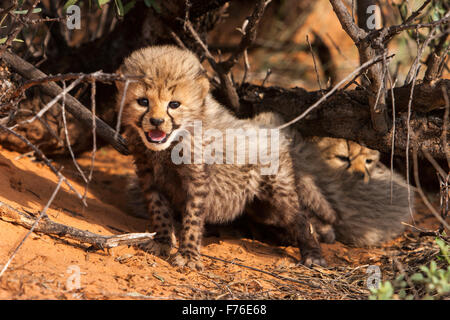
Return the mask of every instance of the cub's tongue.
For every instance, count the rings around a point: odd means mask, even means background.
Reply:
[[[156,129],[152,130],[151,129],[148,133],[148,137],[153,141],[157,141],[157,142],[162,140],[166,137],[166,133],[160,130]]]

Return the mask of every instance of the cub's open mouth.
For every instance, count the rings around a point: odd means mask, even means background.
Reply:
[[[165,132],[158,129],[154,129],[149,131],[145,134],[148,141],[152,143],[163,143],[167,140],[168,136]]]

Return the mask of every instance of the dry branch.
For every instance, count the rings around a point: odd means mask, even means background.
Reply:
[[[45,215],[36,225],[34,231],[46,234],[69,238],[84,243],[90,244],[97,249],[101,249],[112,248],[123,245],[135,245],[146,242],[153,239],[155,233],[129,233],[120,235],[104,236],[58,223],[54,222]],[[21,212],[5,203],[0,200],[0,219],[4,221],[20,225],[28,229],[32,227],[36,220],[35,218],[23,212]]]
[[[184,24],[189,32],[203,52],[211,66],[217,74],[220,80],[221,90],[229,106],[238,113],[240,110],[240,106],[239,97],[234,86],[230,72],[233,67],[244,54],[248,48],[252,45],[256,38],[257,28],[267,5],[272,1],[270,0],[259,0],[256,4],[253,12],[244,22],[242,29],[242,37],[240,43],[228,59],[222,62],[216,62],[205,43],[203,42],[190,21],[184,19]]]
[[[386,106],[383,74],[384,74],[385,65],[375,64],[368,69],[368,73],[367,75],[370,81],[369,105],[373,129],[380,133],[385,133],[388,129],[388,120]],[[329,0],[343,28],[352,39],[358,49],[361,63],[362,64],[372,59],[384,51],[384,48],[374,48],[371,41],[367,39],[368,33],[363,29],[357,26],[352,17],[341,0]]]
[[[286,128],[288,126],[302,119],[307,116],[310,112],[316,108],[335,92],[345,83],[351,81],[349,80],[354,79],[362,72],[367,68],[369,68],[374,64],[375,64],[379,61],[385,57],[378,56],[364,63],[358,68],[352,72],[343,79],[324,95],[311,106],[307,108],[304,112],[292,120],[278,127],[280,129]]]
[[[27,79],[33,79],[48,78],[48,76],[44,73],[16,55],[7,51],[5,51],[1,56],[14,70]],[[113,146],[116,150],[125,155],[129,154],[126,144],[126,140],[120,136],[115,140],[115,131],[102,120],[96,117],[96,131],[101,138]],[[92,113],[82,104],[76,99],[70,95],[66,94],[66,105],[67,111],[71,113],[75,118],[88,128],[92,129]],[[58,95],[63,91],[59,86],[52,82],[41,84],[42,90],[47,94],[54,97]]]
[[[385,153],[390,153],[392,145],[392,129],[383,135],[375,131],[371,125],[370,113],[367,107],[368,103],[367,91],[361,90],[338,91],[334,96],[323,102],[321,106],[293,126],[306,136],[327,136],[352,140]],[[446,87],[447,92],[450,96],[450,80],[442,79],[433,88],[423,83],[415,86],[410,127],[416,134],[417,140],[411,141],[411,148],[418,144],[429,152],[434,158],[445,159],[445,153],[441,138],[443,133],[443,118],[434,114],[423,114],[414,110],[435,109],[443,109],[445,105],[441,87]],[[247,109],[259,112],[266,111],[274,111],[280,113],[287,122],[299,115],[321,98],[323,94],[319,91],[309,92],[300,88],[286,89],[275,87],[266,87],[251,85],[244,85],[239,92],[242,103]],[[393,89],[397,114],[395,118],[395,154],[404,157],[406,147],[407,127],[405,111],[409,100],[410,86]],[[428,100],[420,97],[416,99],[423,92],[427,92]],[[450,137],[446,140],[450,142]]]
[[[5,42],[1,47],[0,45],[0,56],[4,53],[7,48],[11,45],[13,41],[21,31],[25,25],[20,21],[15,24],[14,29],[8,36]],[[28,10],[23,19],[26,20],[30,17],[37,5],[39,4],[40,0],[35,0],[32,5]]]
[[[64,182],[70,189],[72,191],[80,198],[85,206],[87,206],[85,199],[80,194],[65,177],[61,174],[60,170],[56,169],[51,162],[40,149],[33,144],[26,138],[20,134],[1,124],[0,125],[0,130],[2,130],[6,132],[15,136],[24,142],[35,152],[36,156],[44,161],[44,162],[56,176]]]

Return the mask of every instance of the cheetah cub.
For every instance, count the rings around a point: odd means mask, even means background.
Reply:
[[[346,170],[350,173],[364,178],[364,182],[368,183],[372,174],[380,160],[380,155],[379,151],[370,149],[350,140],[341,139],[326,137],[314,137],[311,141],[315,142],[323,157],[324,161],[332,168]]]
[[[181,215],[182,226],[178,241],[178,251],[171,259],[174,266],[186,266],[193,269],[201,270],[200,248],[205,223],[225,223],[233,220],[243,213],[246,206],[256,201],[266,204],[265,214],[255,217],[260,222],[283,228],[292,241],[298,245],[304,264],[309,266],[313,264],[326,265],[319,245],[308,218],[310,209],[303,201],[296,184],[296,177],[287,139],[281,134],[273,133],[274,143],[261,139],[247,143],[239,134],[228,140],[230,132],[253,132],[257,138],[262,134],[262,128],[251,121],[238,119],[212,97],[208,79],[197,57],[189,51],[172,46],[152,46],[133,52],[124,62],[118,72],[125,76],[141,76],[142,80],[129,83],[126,89],[124,83],[117,83],[117,111],[123,109],[121,124],[133,155],[140,186],[144,194],[150,218],[151,231],[155,231],[161,254],[168,255],[175,244],[173,218],[175,214]],[[238,161],[241,154],[246,160],[256,154],[276,154],[275,158],[269,157],[276,165],[275,170],[268,174],[263,170],[273,166],[264,155],[260,161]],[[207,138],[199,138],[198,131],[204,132]]]
[[[316,192],[310,193],[308,199],[313,215],[309,217],[321,242],[332,243],[337,240],[346,244],[360,246],[376,246],[397,236],[404,230],[404,222],[409,222],[411,213],[414,209],[414,193],[403,177],[387,168],[379,160],[380,153],[343,139],[323,138],[304,139],[299,132],[291,128],[282,129],[291,139],[291,153],[293,157],[294,169],[299,177],[297,184],[300,190],[310,190],[317,188]],[[255,123],[271,127],[276,127],[284,123],[283,118],[279,115],[272,112],[264,112],[259,114],[252,119]],[[331,205],[332,210],[327,210],[327,204]],[[265,211],[264,207],[259,207],[258,211]]]

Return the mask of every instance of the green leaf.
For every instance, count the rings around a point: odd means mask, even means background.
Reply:
[[[118,12],[119,16],[124,16],[124,9],[123,4],[121,0],[115,0],[115,2]]]
[[[136,2],[135,0],[132,1],[128,3],[124,6],[124,15],[126,15],[134,6]]]
[[[439,247],[441,252],[441,253],[447,262],[448,263],[450,264],[450,259],[449,254],[450,246],[447,245],[445,241],[439,238],[436,238],[435,241]]]
[[[97,0],[98,7],[101,8],[101,6],[110,2],[110,0]]]
[[[412,275],[410,279],[415,282],[420,282],[424,280],[423,274],[419,273],[416,273]]]
[[[28,10],[16,10],[12,12],[15,14],[27,14]],[[42,8],[36,8],[32,10],[32,13],[38,13],[42,11]]]
[[[68,0],[65,4],[63,8],[63,11],[66,11],[68,7],[72,6],[70,5],[74,5],[79,1],[77,0]]]
[[[430,271],[431,273],[435,273],[437,269],[437,265],[435,261],[433,259],[430,263]]]
[[[8,37],[3,37],[5,38],[0,38],[0,44],[4,44],[6,42],[7,38]],[[13,42],[24,42],[23,40],[15,38],[14,40],[13,38]]]

